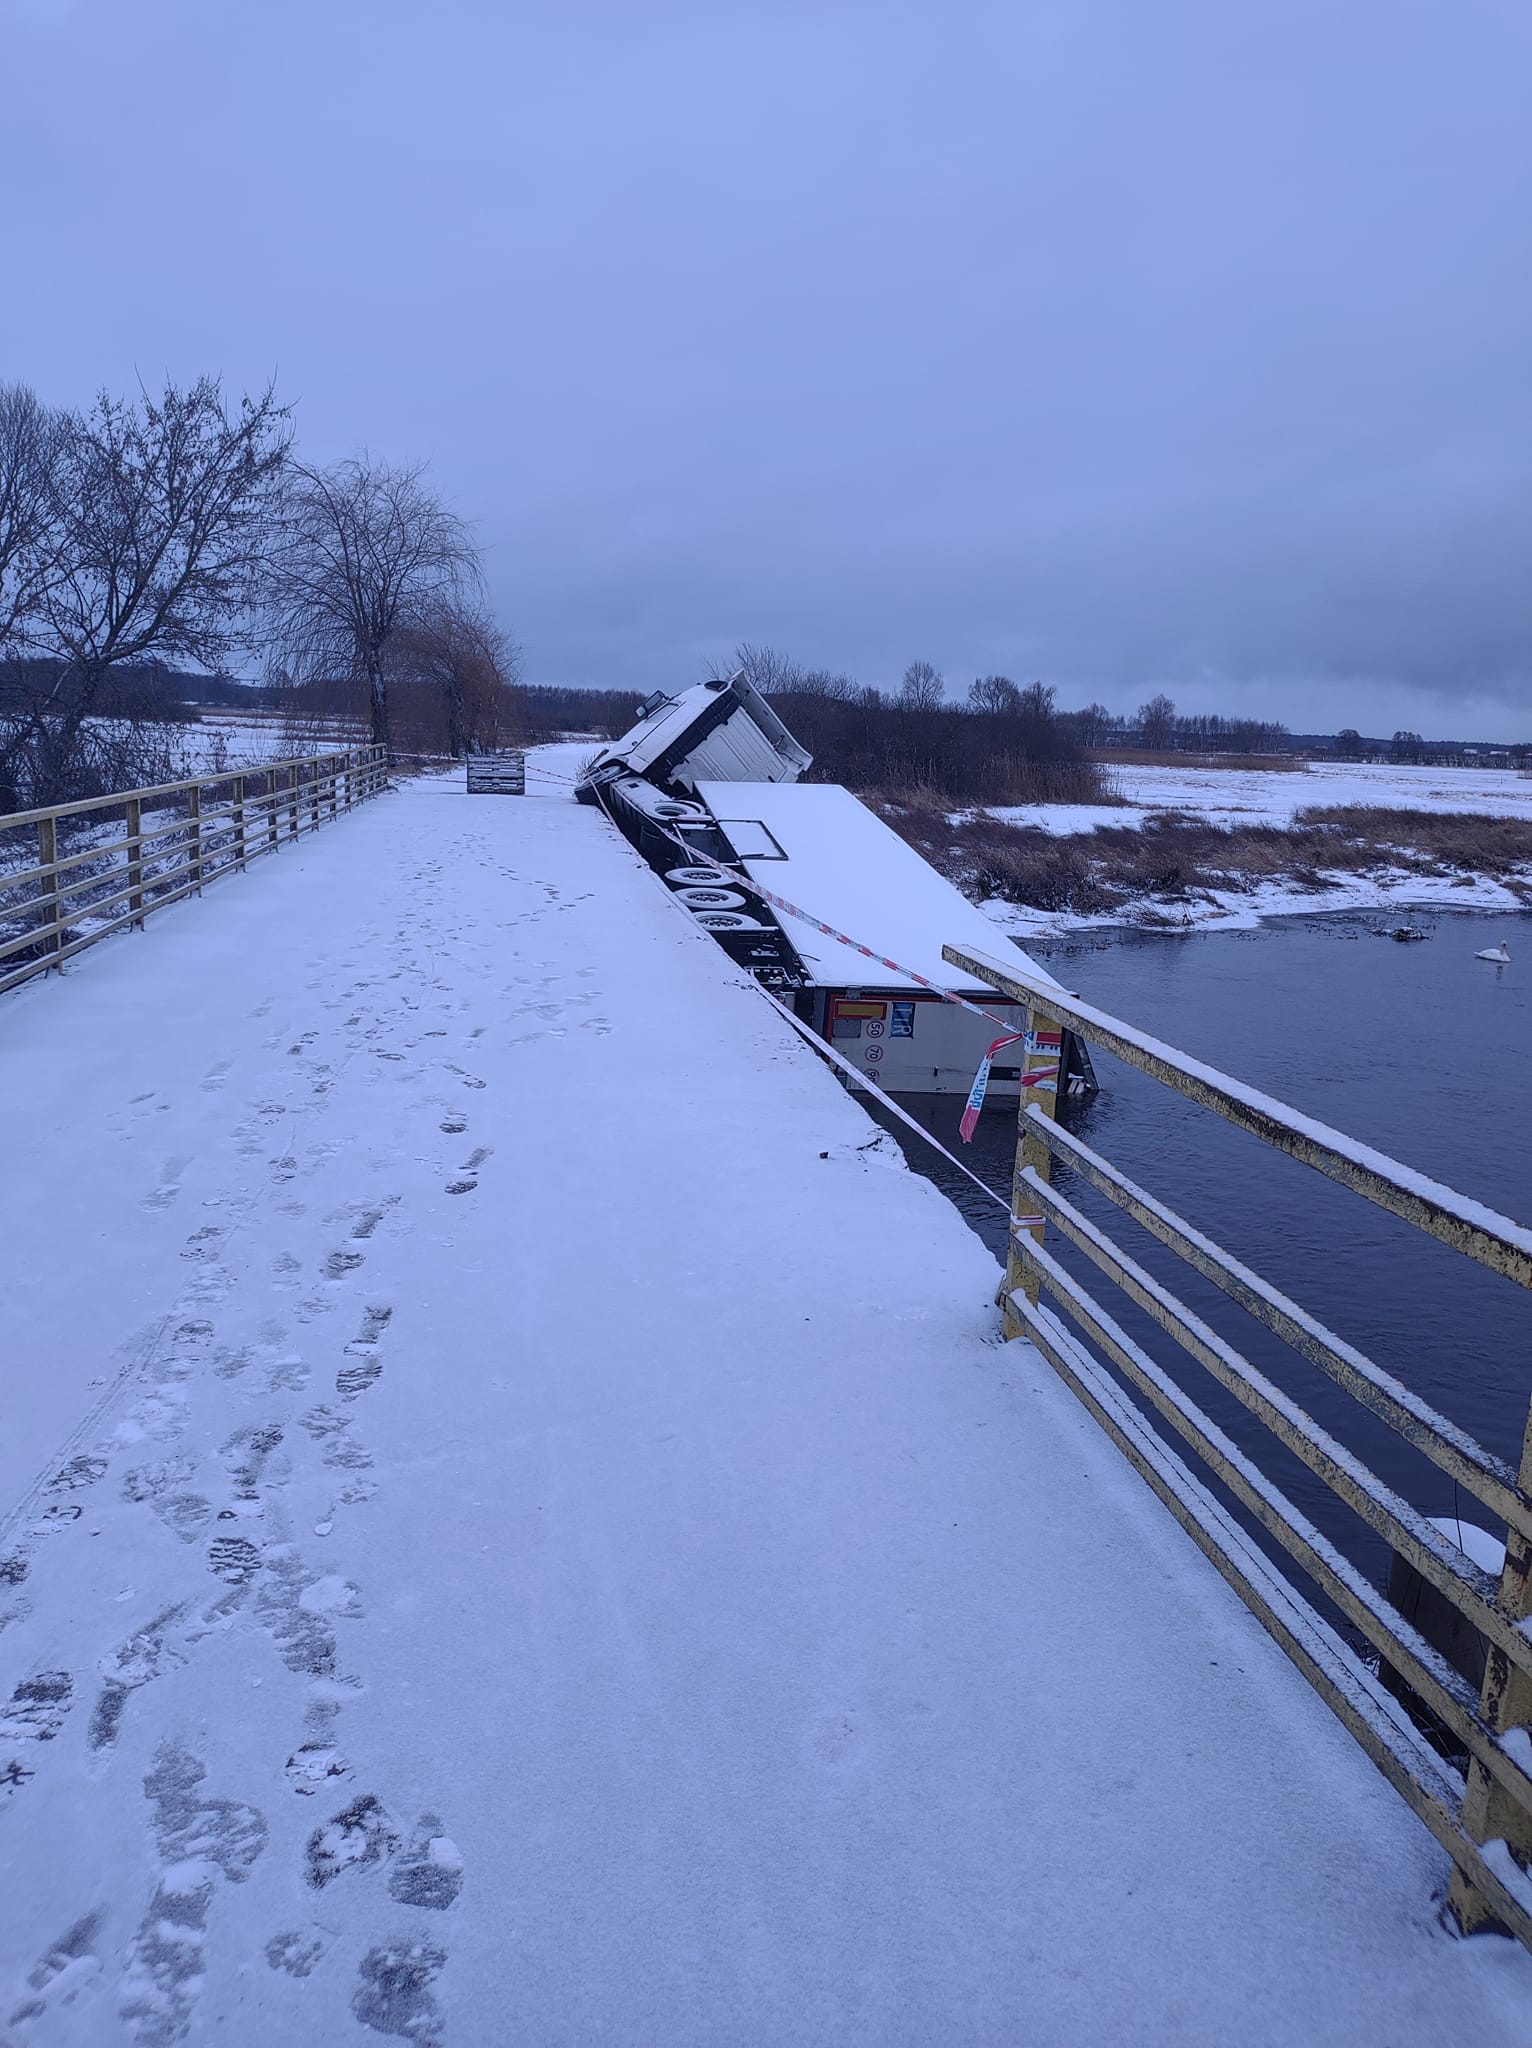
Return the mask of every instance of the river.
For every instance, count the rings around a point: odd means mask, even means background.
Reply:
[[[1414,913],[1427,942],[1401,945],[1379,935],[1398,915],[1350,914],[1276,919],[1253,931],[1185,936],[1121,930],[1089,931],[1032,944],[1029,949],[1062,983],[1089,1001],[1517,1219],[1532,1219],[1532,914]],[[1083,1139],[1513,1465],[1519,1462],[1532,1390],[1532,1299],[1514,1286],[1113,1059],[1094,1053],[1101,1094],[1065,1105],[1065,1120]],[[1072,1174],[1056,1168],[1057,1186],[1419,1508],[1434,1515],[1458,1512],[1503,1536],[1503,1527],[1467,1496],[1455,1503],[1453,1482]],[[1081,1257],[1066,1246],[1059,1254],[1132,1333],[1378,1584],[1387,1576],[1385,1545]],[[919,1140],[901,1133],[909,1161],[948,1193],[985,1240],[1003,1257],[1006,1221]],[[996,1191],[1009,1190],[1015,1117],[987,1110],[967,1156]],[[925,1096],[904,1103],[955,1151],[958,1102]],[[1477,950],[1505,942],[1513,962],[1504,968],[1476,960]]]

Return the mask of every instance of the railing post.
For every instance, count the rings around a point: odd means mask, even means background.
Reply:
[[[52,939],[52,950],[56,956],[54,964],[60,968],[64,940],[62,906],[57,868],[57,819],[50,816],[38,821],[39,865],[51,870],[51,874],[44,880],[45,901],[50,906],[44,923],[56,926]]]
[[[189,864],[193,888],[200,894],[203,880],[201,798],[201,783],[194,783],[188,791],[188,811],[191,834],[191,856]]]
[[[127,865],[130,918],[141,927],[144,921],[143,877],[141,841],[141,799],[131,796],[125,803]]]
[[[1012,1218],[1004,1292],[1003,1327],[1006,1337],[1023,1335],[1022,1325],[1009,1309],[1009,1296],[1019,1288],[1035,1307],[1040,1297],[1040,1280],[1025,1265],[1015,1245],[1015,1233],[1022,1228],[1041,1246],[1044,1236],[1044,1222],[1022,1177],[1029,1167],[1045,1180],[1051,1177],[1051,1154],[1029,1127],[1026,1110],[1035,1103],[1049,1118],[1056,1117],[1061,1070],[1062,1037],[1040,1013],[1029,1008],[1024,1015],[1017,1149],[1011,1206]]]
[[[268,818],[268,851],[277,852],[279,843],[278,792],[278,770],[272,769],[265,772],[265,778]]]
[[[247,866],[247,856],[245,808],[246,778],[242,774],[233,779],[233,818],[236,865],[242,870]]]
[[[317,829],[320,819],[320,779],[317,759],[311,758],[309,762],[309,813],[311,830]]]
[[[296,840],[299,836],[299,765],[295,762],[289,770],[290,800],[289,811],[289,839]]]
[[[1478,1843],[1501,1839],[1523,1867],[1532,1862],[1532,1813],[1506,1790],[1475,1757],[1469,1759],[1461,1818],[1465,1832]],[[1532,1725],[1532,1678],[1513,1665],[1504,1650],[1489,1644],[1479,1712],[1487,1727],[1497,1732]],[[1508,1530],[1503,1573],[1496,1605],[1514,1625],[1532,1613],[1532,1545],[1514,1526]],[[1455,1865],[1448,1894],[1449,1906],[1465,1934],[1499,1924],[1489,1903]],[[1532,1484],[1532,1415],[1529,1411],[1518,1484],[1524,1494]]]

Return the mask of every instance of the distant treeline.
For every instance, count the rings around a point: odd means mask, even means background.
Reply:
[[[1103,770],[1086,756],[1076,737],[1054,712],[1047,686],[1030,686],[1017,710],[982,711],[956,705],[935,709],[913,707],[867,695],[847,699],[803,689],[775,691],[772,706],[814,757],[811,779],[888,792],[921,790],[938,793],[955,804],[1103,801],[1108,793]]]
[[[230,676],[198,674],[150,662],[117,665],[103,676],[94,705],[94,716],[112,719],[152,719],[170,723],[195,721],[199,708],[251,706],[259,701],[260,692]],[[23,715],[40,694],[52,691],[65,669],[62,661],[37,658],[0,658],[0,718]]]
[[[1106,801],[1110,795],[1103,770],[1086,756],[1087,741],[1074,720],[1056,708],[1054,688],[1038,682],[1021,687],[1001,675],[976,680],[963,704],[949,701],[941,674],[929,662],[911,662],[896,696],[856,683],[849,677],[805,669],[771,649],[745,642],[736,651],[734,666],[770,699],[792,732],[815,756],[810,778],[893,795],[916,790],[954,805]]]
[[[587,735],[612,740],[627,731],[637,721],[639,701],[644,692],[637,690],[612,690],[565,686],[526,685],[513,691],[514,715],[527,744],[543,743],[567,734]]]
[[[1353,728],[1345,728],[1333,736],[1303,736],[1303,750],[1333,756],[1345,760],[1418,765],[1495,766],[1532,767],[1532,742],[1504,744],[1450,740],[1426,740],[1418,733],[1405,729],[1396,730],[1390,739],[1365,736]]]

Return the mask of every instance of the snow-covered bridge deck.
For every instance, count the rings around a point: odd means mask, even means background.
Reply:
[[[424,782],[0,1002],[4,1212],[0,1812],[0,2043],[338,2044],[379,2034],[421,2043],[1508,2043],[1528,2038],[1532,1963],[1506,1941],[1451,1941],[1432,1918],[1446,1861],[1229,1591],[1026,1346],[997,1344],[991,1258],[593,812],[547,797],[486,802]]]

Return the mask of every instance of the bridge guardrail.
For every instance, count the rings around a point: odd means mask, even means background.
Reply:
[[[1520,1469],[1516,1471],[1053,1120],[1057,1097],[1039,1090],[1021,1111],[1004,1300],[1007,1334],[1029,1336],[1446,1849],[1455,1867],[1448,1903],[1465,1931],[1498,1924],[1532,1949],[1532,1623],[1532,1415]],[[943,957],[1029,1009],[1028,1026],[1069,1030],[1523,1287],[1532,1288],[1532,1231],[1002,961],[948,945]],[[1049,1184],[1052,1160],[1059,1160],[1454,1479],[1507,1525],[1504,1570],[1488,1574]],[[1042,1245],[1044,1223],[1053,1225],[1457,1610],[1483,1638],[1488,1653],[1482,1689],[1470,1685]],[[1468,1757],[1467,1777],[1434,1751],[1366,1662],[1269,1561],[1102,1363],[1102,1359],[1195,1455],[1437,1717]]]
[[[208,882],[334,818],[387,787],[386,752],[369,745],[0,816],[0,993],[49,971],[114,932],[142,925],[150,912],[199,891]],[[14,850],[27,836],[35,836],[36,860]]]

